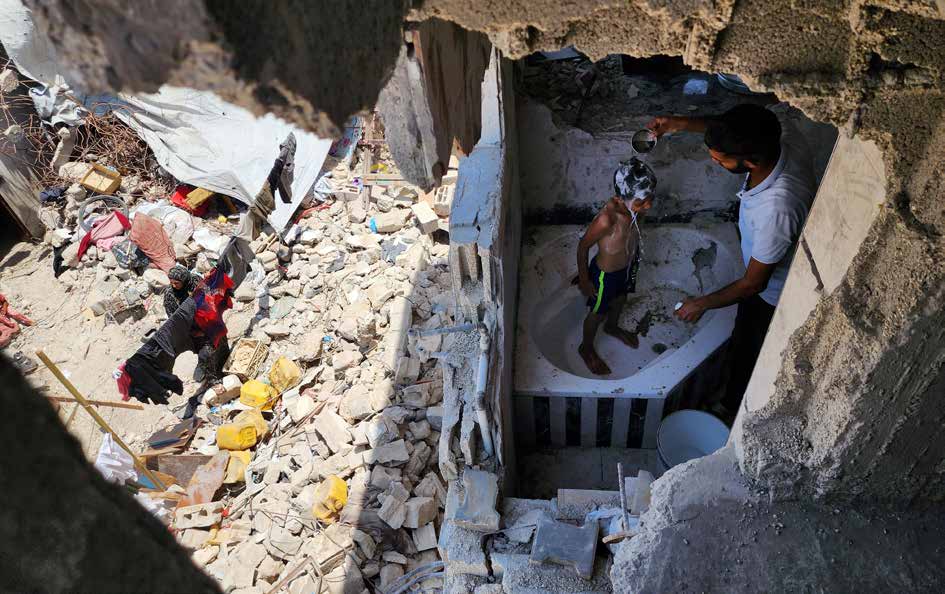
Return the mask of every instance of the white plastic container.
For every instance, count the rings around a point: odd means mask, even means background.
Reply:
[[[681,410],[669,415],[661,422],[657,437],[657,447],[659,458],[663,471],[690,460],[710,454],[724,446],[728,440],[729,430],[721,420],[706,412],[694,410]]]

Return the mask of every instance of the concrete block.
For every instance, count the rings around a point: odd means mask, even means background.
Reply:
[[[406,507],[405,503],[393,496],[388,495],[384,500],[383,504],[378,512],[378,516],[392,528],[396,530],[402,527],[406,518]]]
[[[487,472],[468,468],[463,472],[464,498],[452,519],[460,526],[472,530],[484,532],[490,532],[498,530],[500,517],[495,508],[498,492],[497,475]]]
[[[596,522],[590,522],[579,528],[572,525],[545,519],[539,522],[530,557],[530,563],[537,564],[549,563],[573,567],[579,576],[585,579],[590,579],[593,573],[594,561],[597,546],[599,526]]]
[[[372,229],[379,233],[393,233],[401,230],[405,225],[410,213],[409,210],[396,208],[389,211],[380,213],[371,219],[371,223]]]
[[[445,570],[447,575],[464,574],[483,576],[489,576],[489,569],[482,543],[482,537],[480,533],[467,530],[458,526],[451,520],[446,520],[441,528],[438,546],[440,556],[446,565]]]
[[[402,566],[397,564],[390,563],[383,566],[380,571],[380,591],[387,591],[390,585],[404,575],[404,571]]]
[[[191,528],[204,528],[212,526],[220,522],[224,506],[223,502],[214,502],[209,503],[187,506],[179,508],[175,511],[175,527],[180,530]]]
[[[373,537],[365,532],[355,529],[352,533],[352,538],[358,545],[365,557],[365,558],[369,559],[373,558],[376,552],[376,543]]]
[[[431,522],[412,532],[412,536],[415,545],[420,552],[433,549],[437,547],[437,538],[434,524]]]
[[[403,527],[417,529],[426,524],[431,522],[436,518],[438,507],[436,502],[433,498],[427,497],[414,497],[405,502],[406,514]]]
[[[385,491],[389,487],[392,481],[401,481],[402,471],[398,468],[391,468],[381,465],[375,465],[371,472],[370,485]]]
[[[407,557],[400,553],[396,551],[390,550],[392,551],[385,551],[382,556],[383,561],[390,563],[394,563],[402,565],[406,565],[408,561]]]
[[[510,540],[521,543],[528,543],[531,539],[539,523],[543,520],[549,520],[554,519],[544,510],[536,509],[528,512],[521,517],[512,525],[511,529],[506,530],[505,535]]]
[[[339,412],[345,419],[353,422],[363,420],[374,412],[372,404],[372,393],[369,387],[361,383],[350,388],[343,397],[339,406]]]
[[[557,518],[564,520],[583,520],[587,513],[596,509],[607,507],[620,508],[620,502],[619,491],[586,490],[576,489],[559,489],[557,499]]]
[[[438,229],[438,215],[428,204],[420,202],[412,205],[411,208],[421,232],[425,234],[430,234],[434,232]]]
[[[184,530],[179,534],[178,539],[181,545],[186,548],[193,550],[201,549],[210,539],[211,535],[208,530],[193,528]]]
[[[395,462],[404,462],[408,461],[410,457],[403,439],[397,440],[369,451],[365,453],[367,464],[373,464],[377,463],[384,464]]]
[[[443,217],[449,217],[455,191],[455,185],[448,185],[444,177],[444,185],[438,188],[434,191],[433,202],[433,209],[436,215]]]
[[[651,485],[654,480],[653,476],[649,471],[643,470],[639,470],[632,493],[629,497],[630,514],[638,516],[647,510],[650,504],[651,492]]]
[[[205,397],[204,403],[210,406],[215,406],[227,403],[239,397],[242,383],[238,377],[234,375],[227,375],[222,379],[223,392],[219,394],[215,393],[211,396],[209,400]]]
[[[490,558],[493,571],[496,578],[500,579],[504,593],[516,593],[525,592],[535,594],[543,594],[567,592],[596,593],[615,591],[609,579],[610,562],[605,559],[598,559],[592,579],[589,581],[576,575],[571,568],[551,564],[541,565],[530,564],[528,554],[493,553]]]
[[[360,364],[364,358],[360,352],[356,350],[343,350],[333,355],[332,360],[332,366],[335,372],[342,372]],[[268,334],[269,325],[265,328]]]
[[[349,430],[349,425],[342,417],[330,410],[324,410],[314,418],[313,426],[323,439],[328,447],[333,453],[337,453],[344,447],[352,442],[352,437]]]
[[[430,424],[431,428],[436,431],[442,431],[443,406],[432,406],[427,408],[426,413],[426,419]]]

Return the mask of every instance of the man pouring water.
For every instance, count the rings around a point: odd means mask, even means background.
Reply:
[[[782,127],[775,114],[759,105],[742,104],[717,117],[703,118],[672,116],[656,117],[647,126],[657,137],[674,132],[703,133],[712,160],[730,172],[745,176],[743,186],[736,196],[740,199],[738,221],[742,255],[746,270],[741,278],[714,292],[685,300],[675,312],[680,319],[695,324],[707,310],[738,304],[736,320],[730,340],[727,360],[731,373],[725,393],[714,411],[728,421],[733,418],[741,403],[785,282],[792,257],[815,194],[816,184],[808,151],[796,134],[786,131],[782,135]]]

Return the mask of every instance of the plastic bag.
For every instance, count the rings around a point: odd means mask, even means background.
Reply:
[[[101,445],[94,465],[107,481],[123,485],[127,480],[137,480],[137,475],[132,457],[116,443],[110,434],[106,432]]]
[[[146,255],[142,252],[138,246],[129,239],[125,239],[112,247],[111,250],[120,267],[130,270],[139,270],[144,268],[149,265],[150,261]]]

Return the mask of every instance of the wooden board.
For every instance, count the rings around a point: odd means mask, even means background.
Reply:
[[[212,456],[206,455],[200,455],[185,454],[181,455],[161,455],[148,462],[151,464],[156,464],[159,471],[174,476],[178,484],[185,485],[189,483],[197,469],[211,460]]]

